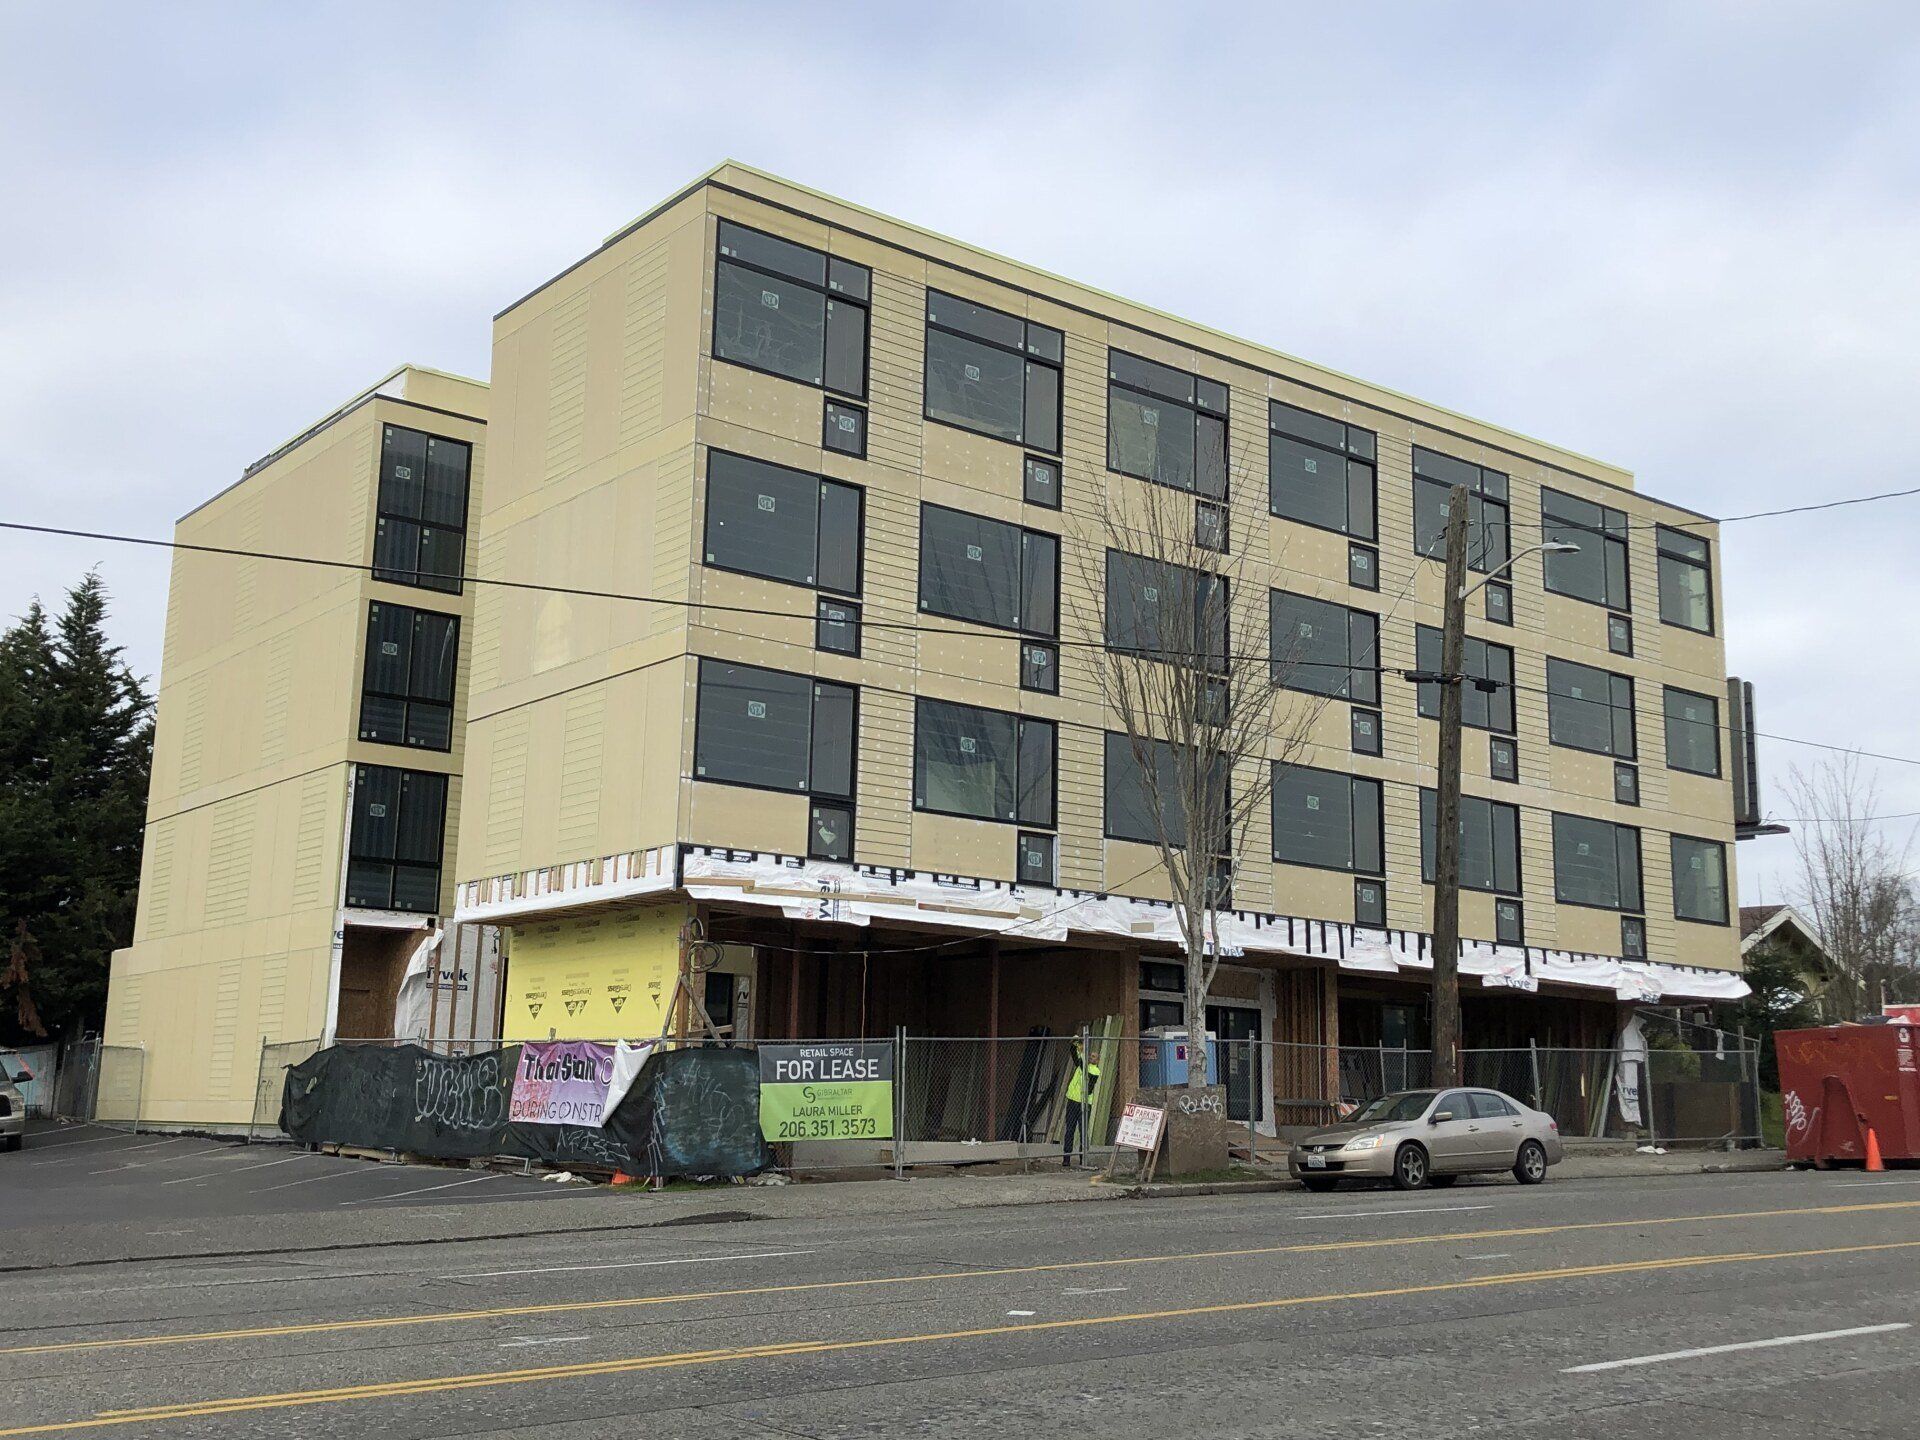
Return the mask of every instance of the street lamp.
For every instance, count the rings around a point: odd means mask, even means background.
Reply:
[[[1459,837],[1462,754],[1462,686],[1464,679],[1465,600],[1476,590],[1510,570],[1518,560],[1532,554],[1570,553],[1581,547],[1565,542],[1544,542],[1517,553],[1470,586],[1466,583],[1468,492],[1463,484],[1452,488],[1447,510],[1445,602],[1440,673],[1440,725],[1436,816],[1431,1045],[1433,1049],[1432,1084],[1441,1088],[1457,1084],[1456,1055],[1460,1023],[1458,969],[1459,935]]]

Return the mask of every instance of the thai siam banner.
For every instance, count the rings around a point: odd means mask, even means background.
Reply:
[[[614,1065],[614,1047],[587,1041],[524,1042],[516,1071],[508,1115],[508,1123],[530,1123],[600,1128],[604,1120]]]

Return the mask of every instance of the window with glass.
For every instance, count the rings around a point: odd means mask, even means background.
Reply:
[[[1186,808],[1182,799],[1181,765],[1191,762],[1182,748],[1158,739],[1144,745],[1154,773],[1149,780],[1133,741],[1125,734],[1110,732],[1105,737],[1104,768],[1105,836],[1155,845],[1162,833],[1170,844],[1183,847],[1189,841]],[[1219,789],[1212,806],[1216,814],[1224,815],[1229,772],[1225,757],[1218,757],[1209,783]],[[1155,798],[1160,804],[1156,819]]]
[[[932,504],[921,505],[919,610],[1000,628],[1050,636],[1057,633],[1059,585],[1059,539],[1055,535]]]
[[[448,776],[377,765],[356,765],[355,770],[345,904],[355,908],[437,913],[439,906]]]
[[[372,576],[379,580],[455,593],[462,589],[471,460],[470,444],[395,425],[383,425]]]
[[[1109,350],[1108,467],[1115,471],[1219,500],[1227,495],[1227,432],[1228,388],[1223,384],[1116,350]]]
[[[1019,833],[1016,848],[1016,879],[1023,884],[1055,885],[1056,881],[1056,836],[1050,833],[1024,832]]]
[[[1479,572],[1492,572],[1511,559],[1510,536],[1509,484],[1507,474],[1415,445],[1413,449],[1414,546],[1418,554],[1443,557],[1450,493],[1456,483],[1467,486],[1469,509],[1467,525],[1469,565]]]
[[[358,736],[364,741],[443,751],[450,750],[459,639],[459,617],[378,602],[370,602]]]
[[[1462,795],[1459,822],[1460,884],[1465,888],[1504,894],[1521,893],[1519,823],[1519,809],[1515,805]],[[1420,793],[1420,813],[1423,880],[1434,884],[1436,867],[1437,791],[1424,787]]]
[[[863,496],[861,488],[753,458],[710,450],[704,552],[707,565],[772,580],[857,595],[861,583]]]
[[[1382,879],[1357,878],[1354,883],[1355,905],[1355,923],[1359,925],[1384,928],[1387,924],[1385,886]]]
[[[1500,899],[1495,902],[1495,941],[1500,944],[1523,945],[1525,941],[1524,910],[1522,902],[1518,900]]]
[[[1614,614],[1607,617],[1608,648],[1613,653],[1631,657],[1634,653],[1632,620],[1627,616]]]
[[[861,642],[861,611],[858,604],[821,595],[817,600],[816,619],[816,649],[853,656],[859,655]]]
[[[1515,734],[1513,650],[1469,635],[1464,638],[1463,660],[1462,711],[1464,725],[1507,734]],[[1416,626],[1416,666],[1422,673],[1438,674],[1441,669],[1443,635],[1436,627]],[[1419,715],[1436,719],[1440,711],[1440,681],[1421,681],[1416,690]]]
[[[1373,546],[1355,543],[1349,545],[1348,558],[1348,583],[1354,587],[1376,592],[1380,590],[1378,552]]]
[[[1228,650],[1228,583],[1225,578],[1162,561],[1109,549],[1106,554],[1105,643],[1115,649],[1173,663],[1203,663],[1215,673],[1226,673]]]
[[[1026,456],[1023,468],[1023,495],[1026,502],[1057,510],[1062,508],[1061,469],[1059,461],[1033,456]]]
[[[1712,697],[1666,686],[1663,693],[1666,760],[1669,768],[1717,778],[1721,773],[1717,700]]]
[[[703,657],[699,664],[695,741],[695,778],[705,780],[846,801],[854,795],[858,694],[853,687],[814,680],[810,677]]]
[[[1489,622],[1509,626],[1513,624],[1513,607],[1511,586],[1503,582],[1487,582],[1483,589],[1484,613]]]
[[[1670,837],[1674,911],[1677,918],[1716,925],[1728,924],[1729,914],[1726,851],[1723,843],[1676,834]]]
[[[1543,555],[1544,585],[1547,590],[1618,610],[1630,610],[1628,567],[1628,521],[1624,512],[1551,489],[1541,490],[1543,542],[1555,544],[1570,544],[1579,548],[1570,552],[1549,552]]]
[[[1285,688],[1374,704],[1379,703],[1378,618],[1374,613],[1291,592],[1270,591],[1270,626],[1273,670],[1276,681]]]
[[[1709,544],[1705,539],[1682,530],[1656,526],[1658,584],[1662,623],[1710,634],[1714,627]]]
[[[1552,744],[1630,760],[1636,755],[1634,692],[1631,678],[1570,661],[1548,658],[1546,666],[1549,713],[1549,734]]]
[[[856,458],[864,458],[866,454],[867,413],[864,409],[828,399],[823,410],[823,448]]]
[[[1379,711],[1356,707],[1351,711],[1350,724],[1351,749],[1356,753],[1379,755],[1383,753],[1383,720]]]
[[[1383,788],[1380,781],[1336,771],[1275,763],[1272,790],[1273,858],[1278,862],[1376,875],[1384,874],[1383,817]]]
[[[1054,723],[988,709],[923,698],[917,700],[914,745],[914,803],[917,810],[1044,828],[1055,826],[1056,733]]]
[[[1491,778],[1498,781],[1518,783],[1517,743],[1513,739],[1495,735],[1489,735],[1489,773]]]
[[[1553,845],[1556,897],[1562,903],[1636,912],[1643,911],[1640,833],[1636,828],[1581,816],[1556,813],[1553,818]]]
[[[1638,766],[1629,762],[1615,761],[1613,787],[1615,800],[1621,804],[1636,807],[1640,806],[1639,775]]]
[[[932,289],[926,293],[925,414],[930,419],[1053,454],[1060,453],[1061,382],[1064,342],[1062,331]]]
[[[1270,510],[1274,515],[1367,540],[1377,539],[1376,433],[1277,400],[1269,402],[1269,452]]]
[[[858,398],[866,394],[871,272],[864,266],[725,220],[720,220],[715,271],[713,354],[718,359]]]

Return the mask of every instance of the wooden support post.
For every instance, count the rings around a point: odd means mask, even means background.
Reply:
[[[1000,942],[998,937],[990,937],[986,942],[989,967],[988,1008],[987,1104],[986,1109],[989,1128],[997,1130],[997,1119],[999,1115],[998,1092],[998,1041],[1000,1030]]]

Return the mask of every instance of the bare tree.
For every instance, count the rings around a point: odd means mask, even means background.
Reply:
[[[1886,1000],[1920,1000],[1920,909],[1910,868],[1914,834],[1899,843],[1889,836],[1880,812],[1877,776],[1862,769],[1859,756],[1848,752],[1804,770],[1794,766],[1784,788],[1800,820],[1794,831],[1799,863],[1798,897],[1837,965],[1829,1000],[1833,1012],[1844,1018],[1875,1010]]]
[[[1226,506],[1156,484],[1142,484],[1137,497],[1111,487],[1098,532],[1078,537],[1079,585],[1067,608],[1077,628],[1093,644],[1099,692],[1136,775],[1140,830],[1149,836],[1179,925],[1185,956],[1190,1088],[1207,1084],[1206,1001],[1221,958],[1219,919],[1232,905],[1233,871],[1255,821],[1270,801],[1276,771],[1299,757],[1320,705],[1275,705],[1297,663],[1297,641],[1276,661],[1269,653],[1268,586],[1249,576],[1248,550],[1228,544]]]

